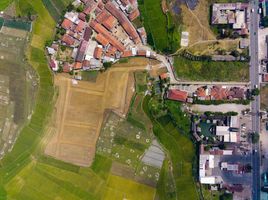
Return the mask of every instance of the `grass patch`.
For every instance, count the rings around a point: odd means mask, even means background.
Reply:
[[[162,52],[167,53],[175,52],[179,47],[179,40],[180,36],[178,28],[177,28],[173,22],[173,18],[169,14],[165,15],[162,11],[161,6],[161,0],[138,0],[139,8],[139,9],[141,13],[141,20],[146,30],[147,34],[147,40],[149,44],[157,50],[158,50]],[[137,25],[139,25],[138,22]]]
[[[2,11],[10,5],[13,0],[1,0],[0,3],[0,11]]]
[[[205,61],[191,61],[185,58],[178,56],[176,56],[174,62],[174,67],[177,74],[179,78],[183,80],[204,81],[248,81],[249,79],[249,67],[247,62],[215,62],[209,61],[211,62]]]
[[[96,82],[98,74],[99,74],[99,71],[82,71],[82,80],[92,82]]]
[[[154,199],[155,189],[146,185],[141,184],[118,176],[110,175],[108,181],[108,189],[105,194],[104,196],[104,200],[109,200],[128,199],[138,199],[145,200]]]

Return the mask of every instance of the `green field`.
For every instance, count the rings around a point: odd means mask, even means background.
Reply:
[[[155,189],[148,186],[144,185],[138,183],[118,176],[110,175],[108,179],[108,189],[105,194],[104,199],[105,200],[117,200],[121,199],[136,200],[147,200],[154,199]]]
[[[161,0],[138,0],[139,8],[139,9],[141,13],[141,21],[142,21],[147,33],[147,39],[148,43],[156,49],[162,52],[167,53],[175,52],[179,47],[180,35],[179,30],[175,24],[173,23],[173,19],[169,13],[167,15],[163,14],[161,7]]]
[[[0,3],[0,11],[2,11],[14,0],[1,0]]]
[[[43,3],[51,15],[54,19],[56,21],[58,21],[60,18],[64,10],[69,3],[73,1],[71,0],[42,0]]]
[[[178,56],[174,58],[174,67],[178,77],[179,78],[183,80],[204,81],[248,81],[249,79],[249,66],[247,62],[223,62],[201,61],[191,61],[185,58]]]
[[[166,187],[166,181],[159,182],[158,187],[158,194],[160,197],[160,199],[174,199],[175,197],[182,200],[186,199],[193,200],[199,199],[197,188],[196,188],[192,169],[194,158],[195,153],[193,144],[188,135],[187,135],[189,131],[188,126],[189,122],[186,122],[187,118],[180,110],[180,105],[176,102],[168,102],[166,105],[168,110],[166,115],[165,114],[160,117],[152,112],[153,109],[152,106],[155,103],[153,98],[147,96],[144,101],[143,106],[145,112],[149,116],[153,123],[153,129],[154,133],[158,139],[161,143],[167,150],[171,159],[173,170],[173,175],[176,187],[176,192],[170,191]],[[177,119],[176,123],[173,122],[173,117]],[[187,133],[182,133],[187,131]],[[161,172],[164,174],[166,172]]]

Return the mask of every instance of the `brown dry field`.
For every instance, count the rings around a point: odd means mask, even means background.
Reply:
[[[83,81],[79,81],[77,85],[73,85],[69,76],[61,74],[55,76],[55,84],[59,90],[59,95],[56,103],[51,122],[48,128],[47,134],[50,138],[45,149],[46,154],[55,158],[61,160],[81,166],[90,166],[94,158],[95,152],[95,146],[99,135],[103,120],[107,111],[111,110],[124,117],[127,113],[132,96],[134,92],[134,82],[133,71],[144,70],[148,64],[157,64],[157,61],[150,61],[144,58],[132,58],[128,63],[116,64],[111,68],[105,72],[99,74],[95,83]]]
[[[16,37],[22,38],[26,38],[26,35],[27,37],[28,32],[23,30],[12,28],[8,28],[10,27],[3,26],[1,29],[1,33],[9,35]]]
[[[268,86],[264,86],[263,87],[262,86],[260,90],[261,104],[261,109],[268,109]]]
[[[197,42],[203,41],[206,40],[215,40],[216,38],[212,31],[211,30],[209,24],[208,11],[209,5],[207,0],[200,0],[196,8],[192,11],[184,4],[181,5],[182,14],[183,18],[183,23],[186,29],[189,33],[189,46]]]

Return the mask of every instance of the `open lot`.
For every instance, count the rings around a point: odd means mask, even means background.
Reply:
[[[199,0],[198,3],[197,7],[193,10],[190,9],[184,4],[181,5],[181,9],[183,22],[184,25],[186,30],[190,33],[189,38],[189,45],[202,41],[211,40],[215,40],[216,38],[210,28],[208,19],[209,15],[209,2],[206,0]]]
[[[54,118],[52,121],[50,130],[52,137],[45,151],[47,154],[56,158],[62,160],[83,166],[88,166],[92,163],[95,153],[95,144],[96,144],[104,117],[107,110],[112,110],[120,116],[125,117],[129,107],[130,101],[134,92],[134,80],[132,72],[138,70],[144,70],[150,60],[139,58],[135,58],[126,63],[117,64],[105,72],[98,75],[96,82],[88,82],[82,81],[77,84],[73,84],[71,79],[62,75],[57,75],[55,78],[55,85],[59,87],[59,95],[54,113]]]
[[[205,61],[191,61],[185,58],[178,56],[174,58],[174,67],[176,72],[178,76],[181,80],[207,81],[248,81],[249,79],[249,70],[248,63],[246,62],[215,62],[209,61],[211,62]]]
[[[261,109],[266,109],[267,111],[268,107],[268,86],[266,85],[267,86],[263,86],[260,91],[261,103]]]

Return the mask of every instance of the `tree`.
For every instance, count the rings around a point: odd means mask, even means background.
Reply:
[[[82,12],[84,8],[83,5],[80,5],[80,6],[76,8],[77,13],[78,12]]]
[[[233,195],[230,193],[225,193],[220,196],[220,200],[232,200],[233,199]]]
[[[246,164],[245,167],[245,171],[246,173],[250,173],[252,169],[252,166],[250,164]]]
[[[262,20],[262,24],[264,27],[268,27],[268,16],[265,16]]]
[[[241,56],[240,55],[239,51],[235,50],[234,50],[229,54],[237,58],[237,57]]]
[[[104,65],[103,66],[105,69],[106,70],[112,66],[112,62],[106,62],[102,64]]]
[[[67,11],[69,12],[73,10],[74,8],[73,4],[72,3],[69,3],[68,7],[67,5]]]
[[[260,90],[257,88],[256,88],[252,90],[251,94],[254,96],[258,96],[260,94]]]
[[[259,133],[256,132],[251,134],[252,143],[254,144],[258,142],[259,140]]]
[[[87,22],[89,22],[90,18],[90,15],[86,15],[86,17],[85,17]]]

